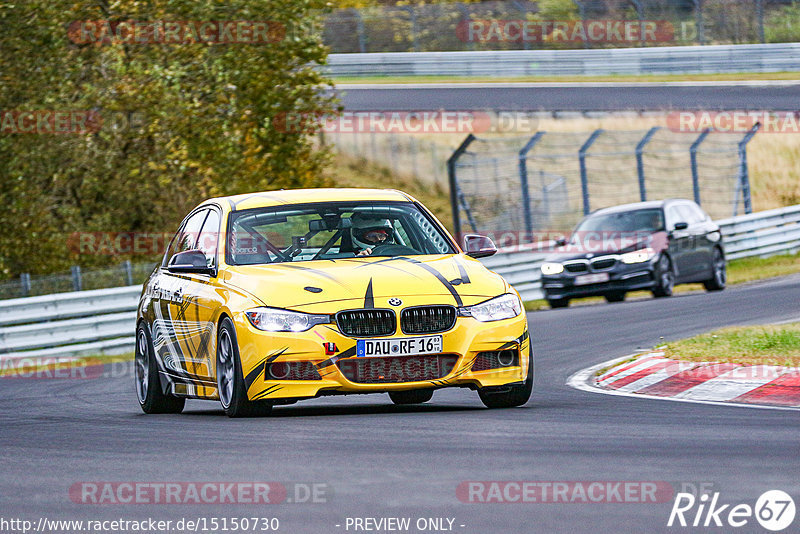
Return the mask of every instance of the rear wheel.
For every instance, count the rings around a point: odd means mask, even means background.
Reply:
[[[725,289],[727,280],[726,263],[723,255],[720,249],[715,248],[713,258],[713,274],[712,278],[703,282],[704,287],[708,291],[720,291]]]
[[[523,384],[510,386],[503,388],[484,388],[478,389],[479,396],[484,405],[489,408],[507,408],[520,406],[525,404],[530,398],[532,391],[534,378],[533,361],[533,353],[532,348],[529,348],[528,367],[528,372],[525,380]]]
[[[247,392],[244,381],[235,330],[232,321],[227,317],[222,320],[220,327],[217,344],[217,363],[216,372],[219,398],[226,415],[233,418],[240,417],[251,417],[267,415],[271,412],[272,404],[267,401],[250,401],[247,397]]]
[[[613,292],[605,295],[605,300],[610,303],[616,302],[620,302],[624,301],[626,296],[625,292]]]
[[[434,390],[432,389],[422,389],[418,390],[398,391],[389,392],[389,396],[393,403],[399,405],[421,404],[431,400]]]
[[[562,298],[560,299],[547,299],[549,306],[554,309],[559,308],[564,308],[568,307],[569,303],[569,299]]]
[[[657,298],[670,297],[673,293],[675,277],[671,262],[669,257],[665,255],[662,255],[656,267],[654,274],[656,278],[656,284],[652,291],[654,296]]]
[[[135,357],[135,371],[134,376],[137,396],[140,406],[144,413],[150,414],[167,413],[180,413],[185,406],[185,399],[164,394],[161,387],[158,368],[155,358],[152,342],[149,331],[142,322],[137,329]]]

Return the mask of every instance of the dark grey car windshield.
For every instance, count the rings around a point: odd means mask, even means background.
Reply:
[[[230,214],[226,244],[226,262],[231,265],[246,265],[346,258],[352,258],[369,247],[371,256],[405,256],[455,253],[449,239],[415,204],[408,202],[367,202],[363,201],[271,207],[246,210]],[[377,242],[362,241],[363,231],[376,230],[384,240]]]
[[[663,210],[656,208],[620,212],[592,215],[583,220],[576,229],[575,233],[598,232],[655,232],[664,230]]]

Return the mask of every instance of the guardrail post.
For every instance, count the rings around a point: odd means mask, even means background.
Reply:
[[[532,240],[533,232],[533,223],[531,211],[529,185],[527,167],[527,154],[541,138],[547,132],[541,131],[531,137],[519,152],[519,164],[520,182],[522,195],[523,211],[523,215],[525,223],[525,230]]]
[[[756,133],[761,126],[760,122],[756,122],[752,127],[738,144],[738,148],[740,164],[739,171],[739,182],[743,197],[745,214],[752,213],[750,184],[749,183],[749,174],[747,160],[746,146]],[[734,217],[737,213],[738,207],[738,198],[734,206]]]
[[[699,205],[701,204],[699,181],[699,176],[697,164],[697,152],[700,145],[708,135],[710,133],[710,129],[705,129],[692,144],[690,147],[690,161],[693,184],[694,201]]]
[[[130,259],[123,262],[122,266],[124,274],[125,280],[126,285],[130,286],[133,285],[133,280],[132,265]]]
[[[646,144],[650,141],[652,137],[661,127],[652,127],[639,142],[636,147],[637,172],[640,192],[640,201],[646,201],[646,187],[643,163],[643,151]]]
[[[588,187],[588,180],[587,171],[585,163],[586,153],[591,146],[595,141],[599,135],[603,133],[604,129],[599,129],[594,131],[579,150],[579,160],[581,183],[584,215],[588,215],[590,212],[590,199]]]
[[[31,289],[31,279],[29,273],[21,273],[20,278],[21,292],[21,296],[26,297],[30,295]]]
[[[704,45],[705,43],[704,23],[703,16],[703,0],[693,0],[694,7],[695,11],[695,21],[697,34],[697,38],[700,45]]]
[[[71,270],[73,285],[73,291],[81,291],[82,289],[81,269],[80,266],[71,266]]]
[[[470,144],[475,140],[475,136],[470,133],[453,153],[447,161],[448,176],[450,192],[450,198],[453,222],[453,228],[456,239],[460,241],[461,237],[460,206],[462,200],[459,186],[457,181],[456,168],[457,161],[464,153]]]

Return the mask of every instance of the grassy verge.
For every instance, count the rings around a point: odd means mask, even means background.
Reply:
[[[800,254],[787,254],[764,258],[744,258],[731,261],[728,265],[728,284],[733,285],[792,274],[800,272]],[[543,298],[525,302],[525,310],[534,311],[550,308]],[[704,290],[702,284],[687,284],[675,286],[675,293],[684,293]],[[606,300],[602,297],[589,297],[573,300],[577,304],[595,304]],[[626,299],[647,298],[653,297],[649,291],[636,291],[627,294]]]
[[[555,83],[594,82],[666,82],[699,81],[788,80],[800,80],[800,72],[777,72],[775,73],[730,73],[706,74],[652,75],[616,75],[594,76],[533,76],[499,77],[438,76],[434,75],[426,76],[385,76],[363,77],[336,77],[332,79],[336,83],[349,83],[353,84],[364,83],[492,83],[525,82],[551,82]]]
[[[800,366],[800,322],[781,325],[771,325],[748,327],[731,327],[718,330],[688,339],[668,343],[664,350],[667,357],[683,360],[698,361],[728,362],[753,365],[758,364],[778,365],[792,367]]]

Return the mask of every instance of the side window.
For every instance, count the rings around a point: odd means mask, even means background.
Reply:
[[[691,206],[687,204],[682,204],[677,207],[684,221],[691,225],[698,224],[701,220],[698,213]]]
[[[220,228],[220,215],[216,210],[211,209],[202,227],[197,241],[196,248],[200,250],[205,254],[207,266],[213,268],[216,264],[216,257]]]
[[[189,250],[194,249],[196,245],[199,232],[209,210],[205,209],[197,212],[187,219],[173,239],[165,256],[164,265],[168,264],[171,258],[177,253]]]
[[[698,205],[694,204],[689,204],[690,209],[694,212],[697,218],[698,222],[703,222],[708,221],[709,217]]]
[[[667,213],[667,230],[672,230],[675,224],[679,222],[689,222],[684,219],[683,214],[678,211],[678,206],[673,205],[668,208]]]

